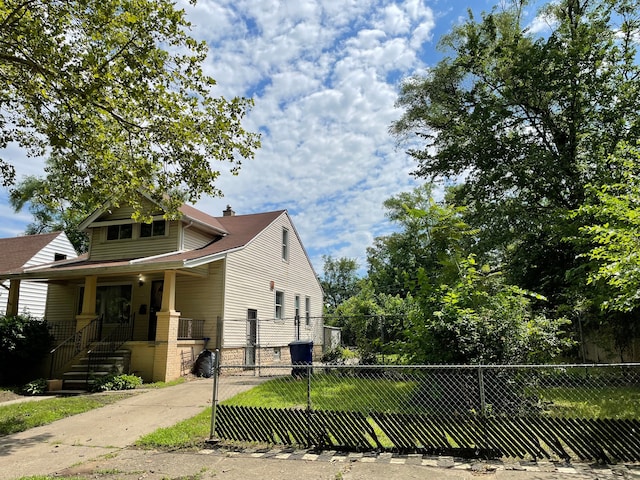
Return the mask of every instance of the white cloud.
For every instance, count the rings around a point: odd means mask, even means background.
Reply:
[[[432,38],[435,23],[433,11],[418,0],[403,2],[292,1],[278,2],[216,2],[222,12],[218,23],[227,36],[206,34],[211,43],[211,69],[224,95],[254,95],[256,104],[247,121],[247,126],[265,132],[255,160],[245,163],[238,177],[223,175],[219,185],[225,193],[225,199],[205,200],[198,205],[218,214],[228,202],[240,214],[281,207],[288,209],[317,268],[322,254],[355,258],[364,266],[365,250],[376,235],[386,233],[391,228],[385,220],[382,202],[391,196],[414,187],[410,163],[403,151],[396,150],[388,131],[389,124],[401,114],[393,107],[397,97],[397,84],[388,81],[388,75],[405,76],[423,68],[418,51]],[[234,29],[226,28],[230,19],[241,24]]]
[[[262,146],[253,161],[245,161],[238,176],[231,176],[223,163],[214,166],[223,170],[218,185],[226,195],[221,199],[202,199],[197,206],[217,216],[229,203],[238,214],[278,209],[288,209],[317,270],[321,271],[323,254],[355,258],[364,266],[365,250],[377,235],[388,233],[391,227],[385,219],[382,202],[394,194],[411,189],[416,183],[409,173],[414,166],[403,151],[397,150],[388,130],[390,123],[402,114],[393,106],[397,98],[398,79],[424,70],[425,43],[432,40],[437,16],[424,0],[393,1],[385,0],[274,0],[257,2],[252,0],[199,0],[195,7],[183,0],[179,3],[192,23],[192,34],[210,43],[210,53],[205,68],[216,80],[215,95],[252,96],[256,102],[245,123],[246,129],[263,132]]]

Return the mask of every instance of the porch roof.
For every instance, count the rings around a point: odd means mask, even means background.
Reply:
[[[286,211],[284,210],[271,212],[216,218],[229,234],[217,238],[210,243],[200,248],[192,250],[171,252],[147,257],[127,258],[111,260],[93,260],[86,254],[71,260],[28,267],[16,266],[0,271],[0,279],[50,280],[63,279],[91,275],[134,274],[153,271],[190,269],[222,259],[230,252],[241,249],[248,244],[262,231],[276,219]]]

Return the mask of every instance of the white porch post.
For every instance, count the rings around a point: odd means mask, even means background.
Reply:
[[[6,311],[6,316],[15,316],[18,314],[20,290],[20,285],[21,281],[13,279],[10,282],[9,294],[8,295]]]
[[[80,314],[76,316],[76,331],[80,331],[93,320],[97,316],[96,311],[97,277],[94,275],[85,277],[84,293],[83,297],[82,310]]]
[[[178,356],[177,346],[178,326],[180,316],[180,312],[175,311],[176,277],[176,270],[167,270],[164,274],[164,279],[161,310],[156,313],[157,322],[153,370],[153,381],[168,381],[180,377],[180,360]]]

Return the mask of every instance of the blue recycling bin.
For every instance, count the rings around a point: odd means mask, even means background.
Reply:
[[[312,365],[313,341],[307,340],[297,340],[289,343],[290,354],[293,367],[292,372],[292,376],[297,377],[301,377],[306,375],[308,370],[307,365]],[[295,367],[295,365],[305,365],[305,367]]]

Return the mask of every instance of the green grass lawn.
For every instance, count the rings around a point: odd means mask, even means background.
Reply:
[[[150,448],[185,449],[195,447],[201,447],[205,439],[209,438],[211,426],[211,408],[208,408],[199,414],[189,419],[183,421],[173,426],[161,428],[140,438],[136,443],[137,446],[144,448]]]
[[[384,379],[377,379],[350,377],[341,378],[333,375],[312,375],[311,380],[311,404],[314,409],[325,410],[342,410],[366,412],[373,411],[384,411],[405,412],[412,411],[413,405],[412,399],[417,386],[416,382],[408,381],[392,381]],[[307,408],[307,378],[297,379],[290,377],[284,377],[266,382],[248,391],[241,393],[222,403],[228,405],[276,408],[301,407]]]
[[[411,412],[417,408],[411,405],[418,387],[415,382],[379,380],[354,377],[339,377],[321,374],[312,376],[311,400],[314,409],[345,410],[368,412],[373,410]],[[599,388],[565,388],[537,390],[535,395],[546,405],[544,414],[561,417],[640,419],[640,389],[619,387]],[[265,382],[222,403],[228,405],[275,408],[306,408],[307,379],[295,379],[291,377],[284,377]],[[137,445],[148,448],[185,448],[201,446],[204,440],[209,437],[211,424],[211,408],[192,418],[172,427],[160,429],[140,439]]]
[[[640,419],[640,389],[631,387],[608,387],[594,388],[567,387],[561,388],[545,389],[537,393],[544,402],[550,402],[545,409],[546,413],[554,417],[604,419]]]
[[[35,427],[51,423],[62,418],[81,413],[115,402],[133,394],[133,392],[104,395],[86,395],[62,398],[57,398],[35,401],[28,401],[7,405],[0,404],[0,436],[20,432]]]

